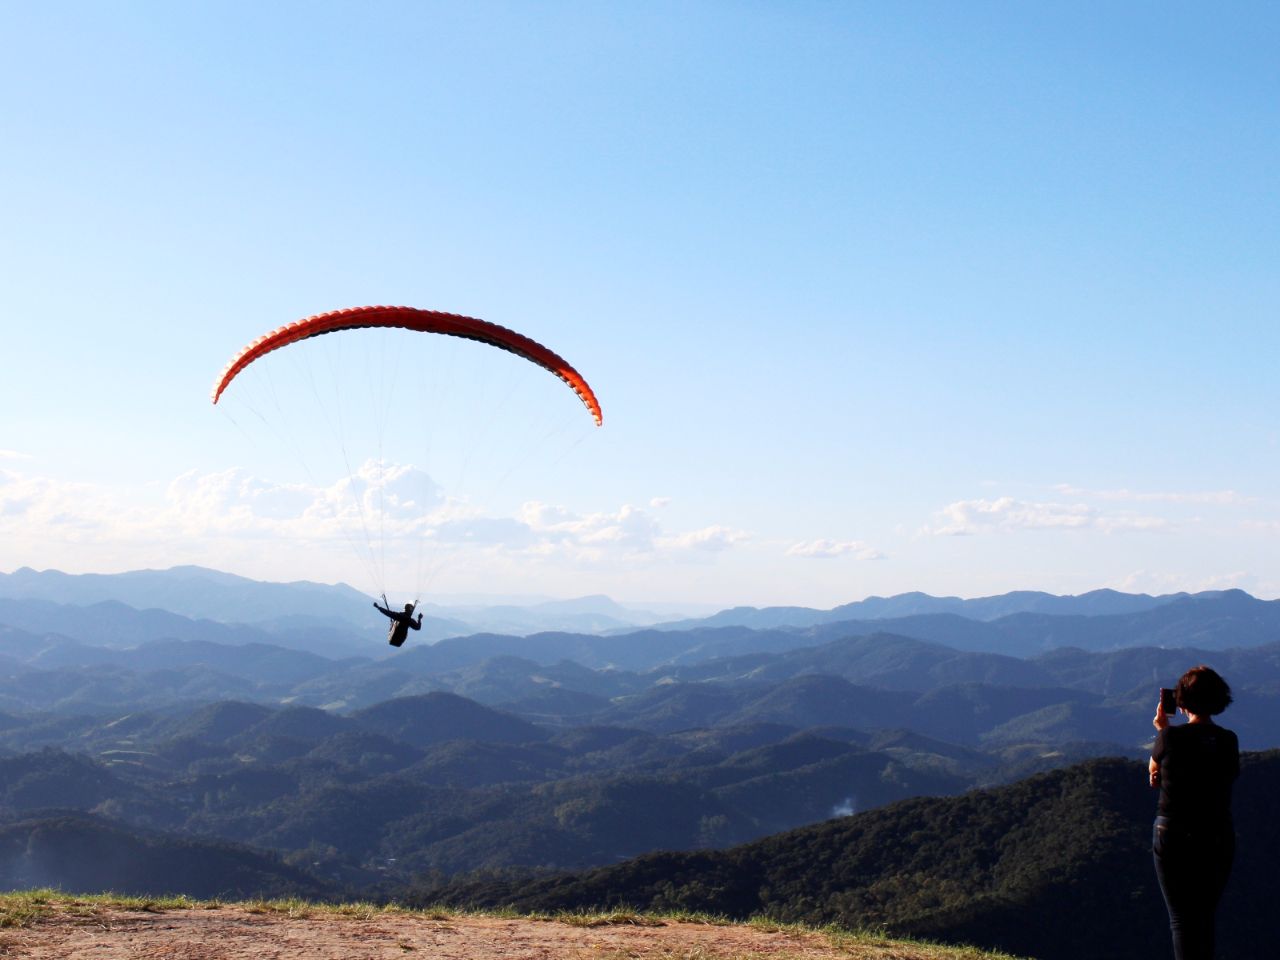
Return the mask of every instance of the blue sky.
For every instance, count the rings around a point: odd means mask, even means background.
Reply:
[[[1270,5],[932,3],[83,4],[8,5],[0,32],[0,318],[4,331],[0,457],[0,571],[28,566],[102,572],[194,562],[265,579],[345,580],[368,590],[419,591],[423,539],[435,558],[429,592],[582,595],[706,604],[833,603],[909,590],[976,596],[1023,588],[1073,593],[1104,586],[1153,592],[1235,586],[1280,597],[1280,388],[1276,387],[1280,68],[1274,56],[1280,17]],[[323,459],[336,445],[305,413],[256,428],[263,396],[298,389],[281,363],[225,410],[208,403],[211,380],[244,342],[301,316],[364,303],[401,303],[474,315],[518,329],[562,352],[595,386],[606,416],[598,432],[553,379],[469,349],[406,348],[404,381],[459,382],[450,405],[415,417],[414,439]],[[337,500],[417,478],[415,495],[400,490],[371,568]],[[548,424],[556,440],[534,454],[511,452]],[[325,345],[313,369],[329,370],[348,347]],[[372,368],[343,368],[355,394]]]

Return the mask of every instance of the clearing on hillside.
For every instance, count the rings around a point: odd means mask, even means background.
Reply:
[[[123,900],[101,897],[79,898],[55,894],[47,896],[9,895],[0,898],[0,957],[57,960],[188,960],[377,960],[418,956],[435,960],[578,960],[906,960],[999,960],[995,955],[968,948],[952,948],[757,924],[727,924],[621,914],[541,919],[361,906],[315,907],[298,904],[230,904]]]

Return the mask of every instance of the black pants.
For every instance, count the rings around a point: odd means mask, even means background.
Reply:
[[[1216,910],[1232,866],[1235,846],[1234,831],[1230,824],[1216,825],[1210,828],[1184,827],[1158,816],[1153,829],[1153,856],[1157,875],[1169,914],[1175,960],[1214,960],[1214,951]]]

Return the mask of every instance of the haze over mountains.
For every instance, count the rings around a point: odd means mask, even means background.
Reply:
[[[322,621],[340,621],[363,632],[368,627],[370,598],[345,584],[328,585],[310,582],[266,583],[197,566],[183,566],[160,570],[145,570],[114,574],[65,574],[55,570],[37,571],[26,567],[0,576],[0,598],[35,599],[78,606],[114,601],[139,609],[161,609],[191,618],[262,625],[264,629],[280,629]],[[438,603],[429,598],[420,605],[426,616],[424,640],[484,631],[523,633],[552,629],[594,632],[652,624],[668,618],[678,607],[660,604],[623,606],[602,595],[565,600],[485,601]]]
[[[851,620],[883,620],[932,614],[954,614],[971,620],[988,621],[1019,613],[1092,616],[1137,613],[1183,600],[1217,598],[1241,591],[1211,591],[1195,594],[1179,593],[1155,596],[1102,589],[1075,596],[1060,596],[1034,591],[1017,591],[986,598],[935,597],[915,591],[886,598],[871,597],[825,610],[803,607],[734,607],[701,618],[663,619],[660,604],[623,606],[603,596],[519,603],[511,601],[434,604],[428,596],[423,609],[438,611],[440,619],[456,618],[471,632],[499,632],[493,624],[509,619],[508,633],[526,633],[549,629],[602,633],[615,628],[650,626],[670,631],[700,626],[800,627]],[[143,570],[114,574],[67,574],[54,570],[37,571],[26,567],[0,576],[0,598],[41,599],[60,604],[85,606],[114,600],[139,610],[161,609],[195,619],[256,624],[299,616],[342,620],[359,627],[367,621],[368,596],[344,584],[262,582],[189,564],[164,570]],[[577,621],[581,618],[600,620],[595,629]],[[558,617],[571,621],[550,626],[546,621]]]
[[[1115,787],[1148,750],[1155,690],[1195,663],[1210,661],[1230,679],[1238,698],[1227,719],[1248,750],[1280,748],[1280,604],[1235,591],[1153,597],[1100,591],[1075,598],[1025,592],[971,601],[911,594],[818,611],[801,608],[736,609],[697,620],[617,627],[618,609],[601,600],[503,610],[497,616],[511,624],[596,616],[592,630],[481,632],[390,648],[367,598],[341,585],[261,584],[195,568],[82,578],[23,570],[0,578],[0,883],[211,895],[404,896],[414,892],[493,903],[572,890],[583,906],[603,887],[634,891],[638,902],[861,924],[885,922],[902,932],[973,940],[1045,957],[1058,956],[1015,918],[1028,904],[1040,909],[1134,847],[1130,828],[1078,832],[1081,852],[1060,858],[1049,875],[1026,859],[1034,839],[1014,813],[1039,788],[1079,797],[1106,824],[1144,804]],[[792,865],[785,883],[753,853],[794,843],[837,852],[853,842],[863,864],[837,885]],[[958,861],[917,849],[929,831],[892,811],[909,809],[955,827]],[[1090,923],[1124,923],[1122,902],[1112,918],[1092,902]],[[497,870],[522,878],[505,888],[476,873]],[[1027,850],[1000,847],[1001,832],[1026,837]],[[851,813],[860,824],[854,841],[836,829]],[[1071,784],[1081,779],[1113,785],[1080,795]],[[815,832],[775,843],[769,836],[798,828]],[[968,887],[957,862],[978,870]],[[532,881],[568,869],[570,879]]]
[[[757,631],[796,630],[839,624],[842,634],[896,633],[967,649],[1024,655],[1061,646],[1101,649],[1148,645],[1193,645],[1209,649],[1269,642],[1280,619],[1280,601],[1260,601],[1239,590],[1153,596],[1098,590],[1072,597],[1021,590],[994,597],[967,599],[912,593],[852,602],[825,611],[802,607],[737,607],[697,619],[663,620],[656,608],[623,607],[606,597],[518,604],[446,606],[423,602],[424,625],[419,642],[491,632],[521,637],[550,631],[602,635],[635,632],[639,627],[677,633],[725,627],[747,627]],[[201,639],[234,643],[257,641],[335,652],[367,652],[366,639],[384,632],[379,617],[370,615],[370,599],[346,584],[266,583],[194,566],[113,574],[68,574],[24,568],[0,576],[0,622],[30,631],[58,632],[99,645],[127,646],[145,639]],[[140,619],[120,605],[151,619]]]
[[[850,620],[878,620],[934,614],[953,614],[970,619],[988,621],[1019,613],[1093,616],[1142,612],[1164,604],[1193,597],[1201,599],[1220,596],[1222,592],[1182,593],[1157,596],[1121,593],[1110,589],[1101,589],[1075,596],[1061,596],[1035,591],[1015,591],[998,596],[979,598],[935,597],[919,592],[910,592],[886,598],[874,597],[841,605],[826,611],[802,607],[735,607],[695,621],[675,621],[661,625],[665,629],[682,629],[694,623],[705,625],[740,625],[760,627],[784,625],[801,626]]]

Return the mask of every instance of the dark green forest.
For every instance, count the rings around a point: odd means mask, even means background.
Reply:
[[[738,918],[758,916],[962,942],[1048,960],[1088,957],[1104,960],[1153,960],[1168,957],[1167,919],[1151,865],[1150,842],[1153,801],[1142,763],[1103,758],[1034,776],[1014,784],[948,798],[921,798],[783,833],[724,851],[649,854],[612,867],[547,878],[494,877],[423,886],[412,893],[409,902],[516,908],[531,911],[613,908],[702,911]],[[1280,787],[1280,751],[1245,756],[1234,808],[1240,849],[1220,917],[1219,957],[1225,960],[1254,960],[1268,954],[1258,946],[1272,942],[1273,855],[1280,842],[1280,827],[1271,814],[1271,798]]]

